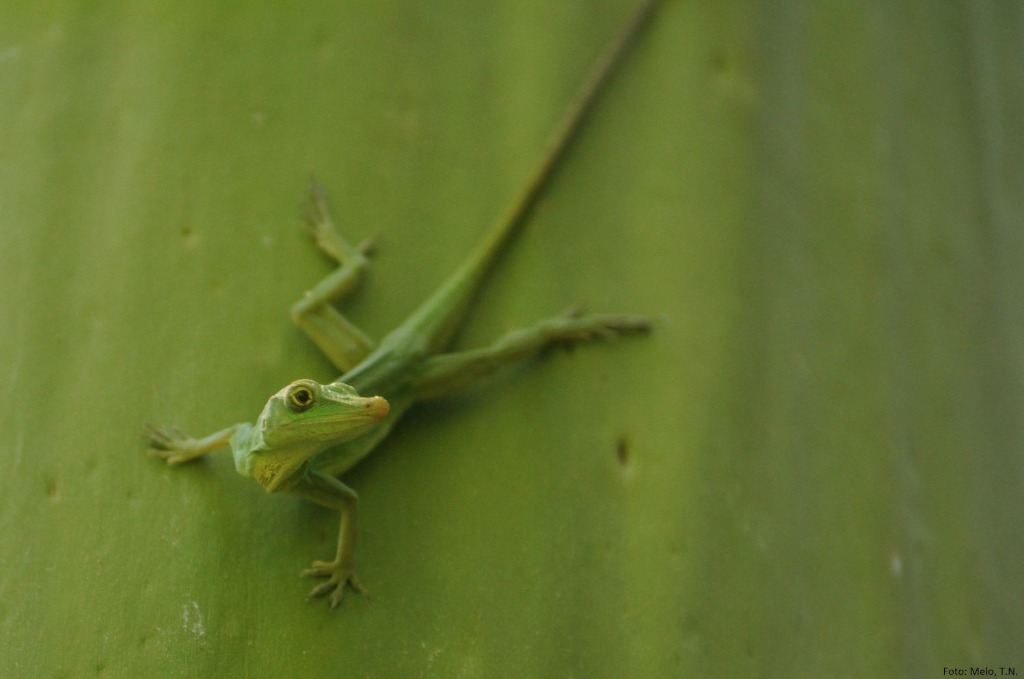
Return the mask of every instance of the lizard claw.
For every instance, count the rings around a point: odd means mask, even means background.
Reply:
[[[316,560],[311,567],[302,571],[299,576],[324,577],[328,579],[312,589],[306,597],[310,599],[330,594],[328,599],[331,610],[335,609],[340,603],[347,587],[351,587],[355,592],[366,595],[366,591],[356,577],[352,568],[343,566],[338,561],[328,562]]]
[[[143,437],[149,444],[148,453],[152,456],[164,459],[168,465],[172,466],[186,462],[205,454],[206,450],[200,445],[201,442],[185,434],[180,430],[174,427],[159,427],[151,425],[147,425],[142,433]]]
[[[318,182],[313,178],[311,182],[309,197],[305,205],[303,216],[305,224],[305,229],[320,249],[340,264],[352,258],[354,254],[365,256],[369,255],[374,246],[375,238],[368,238],[354,248],[347,243],[338,230],[331,216],[325,192]]]
[[[149,445],[148,454],[163,459],[170,465],[175,465],[190,459],[189,453],[193,447],[194,440],[186,435],[178,429],[173,427],[159,427],[148,424],[142,432],[143,437]]]

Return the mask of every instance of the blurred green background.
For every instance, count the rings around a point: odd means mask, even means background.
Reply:
[[[256,416],[267,396],[297,377],[334,378],[332,370],[288,320],[287,307],[330,268],[299,229],[299,206],[310,174],[322,181],[349,236],[381,236],[371,275],[346,311],[374,337],[392,327],[464,256],[524,178],[587,68],[632,10],[627,0],[384,2],[0,2],[0,676],[399,677],[942,676],[943,667],[1024,667],[1022,392],[1024,385],[1024,14],[1021,3],[668,1],[621,71],[531,221],[491,280],[458,344],[471,347],[571,305],[659,315],[654,335],[551,354],[461,397],[416,410],[377,453],[345,477],[362,497],[358,568],[372,598],[349,597],[333,615],[322,601],[307,603],[299,569],[332,552],[337,515],[290,497],[270,497],[236,475],[228,455],[174,471],[145,456],[137,434],[145,421],[177,424],[196,434]]]

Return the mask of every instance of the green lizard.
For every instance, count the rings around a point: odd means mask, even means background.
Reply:
[[[542,160],[522,190],[483,241],[461,266],[399,326],[375,344],[333,307],[356,286],[368,265],[369,241],[353,247],[338,233],[321,189],[314,183],[306,216],[309,231],[319,247],[339,265],[292,307],[293,319],[343,374],[335,381],[324,385],[305,378],[292,382],[270,398],[255,424],[239,423],[200,439],[188,437],[175,429],[150,427],[145,433],[151,453],[174,465],[195,459],[217,449],[230,445],[238,473],[256,480],[268,493],[286,491],[341,512],[336,555],[332,561],[315,561],[302,575],[327,578],[310,592],[310,598],[328,594],[331,608],[338,606],[347,587],[364,592],[353,571],[357,493],[335,478],[369,454],[387,435],[402,415],[417,401],[443,396],[464,388],[505,365],[531,357],[546,347],[648,330],[648,319],[623,315],[584,315],[572,311],[506,335],[489,347],[443,354],[489,267],[528,214],[602,87],[658,1],[647,0],[591,73],[554,136]]]

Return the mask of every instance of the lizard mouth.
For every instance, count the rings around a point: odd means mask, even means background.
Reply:
[[[387,416],[390,411],[390,404],[386,399],[380,396],[368,397],[364,407],[370,416],[376,419],[382,419]]]

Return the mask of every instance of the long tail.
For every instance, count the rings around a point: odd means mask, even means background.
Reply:
[[[504,247],[525,221],[577,133],[630,46],[634,44],[660,0],[646,0],[635,12],[630,22],[612,43],[591,70],[547,145],[541,160],[533,170],[524,186],[496,221],[485,239],[463,263],[403,324],[403,329],[426,338],[431,352],[442,350],[456,330],[483,277]]]

